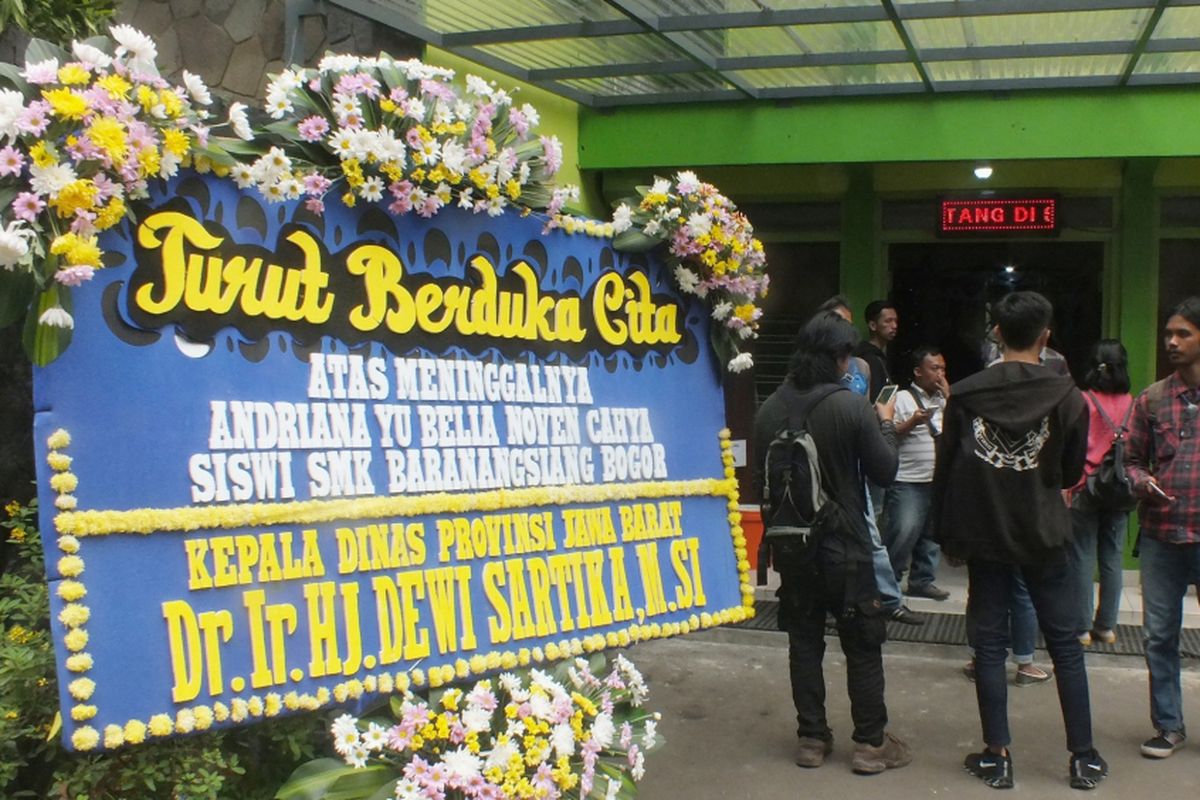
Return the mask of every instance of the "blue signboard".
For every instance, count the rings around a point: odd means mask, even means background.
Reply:
[[[448,207],[431,220],[333,204],[319,217],[295,203],[269,205],[227,180],[187,173],[166,185],[101,241],[109,266],[74,293],[75,339],[63,355],[34,376],[39,478],[67,742],[84,730],[104,748],[325,706],[743,619],[749,590],[717,367],[709,351],[706,309],[673,291],[657,258],[616,252],[604,236],[542,231],[542,221],[510,212],[496,218]]]

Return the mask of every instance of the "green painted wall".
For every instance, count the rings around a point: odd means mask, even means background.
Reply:
[[[1200,90],[1190,87],[1076,91],[849,98],[763,103],[666,105],[601,111],[580,109],[580,166],[585,169],[671,165],[841,163],[991,159],[1088,158],[1200,155]]]
[[[473,74],[495,83],[516,97],[518,104],[528,102],[538,110],[540,117],[539,134],[555,135],[561,140],[563,148],[563,165],[558,176],[559,183],[580,185],[582,190],[579,210],[596,217],[608,218],[608,212],[594,187],[595,181],[581,175],[579,157],[579,106],[574,102],[457,56],[449,52],[430,46],[426,48],[425,60],[429,63],[455,70],[457,83],[465,83],[466,74]]]

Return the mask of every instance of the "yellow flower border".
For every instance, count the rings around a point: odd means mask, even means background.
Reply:
[[[722,479],[505,490],[469,495],[441,493],[417,497],[377,498],[197,508],[141,509],[130,511],[75,511],[74,496],[59,490],[56,521],[60,549],[72,575],[60,583],[59,596],[67,602],[59,616],[77,647],[68,640],[68,668],[81,674],[67,688],[77,702],[69,714],[75,723],[86,723],[98,714],[97,706],[84,703],[95,693],[95,681],[82,675],[92,667],[92,656],[79,651],[87,640],[84,626],[91,612],[76,601],[87,593],[80,579],[85,566],[80,553],[80,538],[117,533],[148,534],[199,529],[396,516],[495,510],[514,507],[676,496],[725,496],[742,598],[740,605],[714,612],[705,611],[678,622],[633,624],[621,629],[506,651],[491,651],[426,669],[417,666],[406,672],[381,672],[347,680],[311,693],[273,692],[184,708],[121,724],[108,724],[101,732],[89,724],[78,724],[70,737],[75,750],[113,749],[171,735],[206,730],[216,723],[277,716],[282,711],[313,711],[372,693],[383,695],[424,687],[436,688],[473,675],[573,658],[584,654],[743,621],[754,616],[754,594],[738,502],[730,430],[721,429],[719,438],[724,475]],[[55,483],[76,488],[77,480],[67,470],[71,460],[61,453],[71,442],[65,428],[49,436],[47,461],[58,471],[54,477],[70,476]],[[148,527],[168,520],[170,527]]]

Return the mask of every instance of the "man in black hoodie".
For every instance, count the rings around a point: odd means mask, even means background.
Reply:
[[[966,757],[965,768],[995,789],[1013,786],[1005,664],[1007,655],[1009,603],[1015,577],[1020,574],[1028,587],[1055,671],[1070,753],[1070,786],[1090,790],[1107,774],[1107,765],[1093,747],[1089,694],[1083,652],[1070,617],[1077,604],[1063,548],[1071,532],[1069,513],[1059,493],[1079,481],[1086,453],[1088,418],[1085,402],[1070,378],[1038,363],[1049,336],[1053,307],[1037,292],[1020,291],[1005,296],[992,307],[1003,355],[1000,362],[954,385],[944,415],[944,431],[939,437],[932,506],[935,536],[949,559],[967,562],[969,582],[967,618],[976,651],[976,691],[986,749]]]

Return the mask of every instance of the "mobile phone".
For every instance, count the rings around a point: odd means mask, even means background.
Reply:
[[[1169,501],[1173,502],[1174,498],[1165,493],[1155,482],[1150,482],[1146,484],[1150,491]]]
[[[879,394],[875,400],[875,403],[886,404],[890,402],[898,390],[898,386],[895,384],[886,384],[881,389]]]

